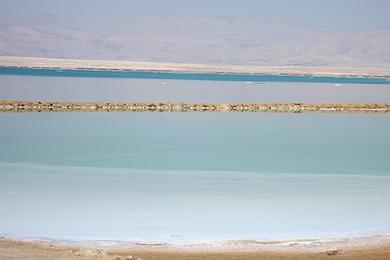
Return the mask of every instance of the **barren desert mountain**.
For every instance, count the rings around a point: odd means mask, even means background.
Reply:
[[[374,30],[354,30],[344,31],[340,29],[276,23],[268,22],[252,18],[238,18],[219,16],[171,16],[133,17],[120,22],[107,22],[94,26],[88,23],[76,25],[62,22],[54,17],[50,16],[39,19],[12,22],[0,20],[0,56],[15,56],[57,58],[99,59],[186,63],[243,65],[254,66],[312,66],[335,67],[373,67],[390,68],[390,30],[382,29]]]

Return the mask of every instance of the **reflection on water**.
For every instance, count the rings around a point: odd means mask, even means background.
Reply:
[[[214,81],[177,80],[142,79],[94,78],[54,77],[10,76],[0,75],[0,99],[46,100],[63,101],[112,101],[157,102],[265,102],[368,102],[373,103],[390,102],[390,85],[370,84],[345,84],[323,83],[293,83],[289,82],[277,83],[270,83]]]

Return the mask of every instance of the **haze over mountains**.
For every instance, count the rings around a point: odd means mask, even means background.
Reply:
[[[208,15],[133,17],[123,22],[77,25],[60,21],[51,15],[47,14],[33,21],[23,20],[12,21],[6,20],[0,21],[0,56],[22,56],[56,58],[100,59],[192,63],[243,65],[288,65],[338,67],[375,67],[390,68],[390,28],[373,30],[362,29],[350,30],[323,28],[265,21],[254,18],[243,18]]]

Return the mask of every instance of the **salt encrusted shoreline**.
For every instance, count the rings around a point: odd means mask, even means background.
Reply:
[[[143,250],[152,249],[158,251],[221,251],[262,251],[267,250],[271,251],[288,252],[294,251],[297,252],[320,252],[330,250],[336,248],[345,249],[364,248],[390,245],[390,237],[387,235],[367,235],[369,236],[347,237],[332,237],[299,239],[281,240],[213,240],[163,241],[131,241],[109,240],[83,240],[39,239],[22,239],[18,241],[23,241],[39,243],[47,243],[59,246],[78,246],[82,248],[99,248],[105,250],[119,250],[128,249]]]
[[[13,100],[0,100],[0,112],[277,112],[288,112],[292,113],[313,112],[348,112],[379,113],[385,113],[390,112],[390,103],[194,103],[172,102],[72,102],[50,101],[35,101]]]
[[[152,62],[132,61],[108,60],[92,60],[70,59],[39,58],[31,57],[0,56],[0,67],[40,68],[51,69],[65,69],[88,70],[124,70],[147,71],[179,72],[208,73],[230,73],[279,75],[310,76],[361,77],[390,77],[390,67],[383,68],[379,67],[370,67],[366,68],[356,67],[325,67],[303,66],[241,66],[217,64],[201,64],[179,63]]]

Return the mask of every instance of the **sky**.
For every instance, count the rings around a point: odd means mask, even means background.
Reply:
[[[90,23],[112,23],[124,21],[129,18],[139,16],[161,16],[212,15],[255,18],[273,22],[336,28],[343,30],[354,30],[359,29],[378,30],[390,28],[390,20],[389,16],[390,0],[293,0],[243,0],[237,1],[225,0],[109,0],[33,0],[1,0],[0,16],[2,21],[9,22],[47,17],[55,17],[63,22],[67,22],[71,24]]]

